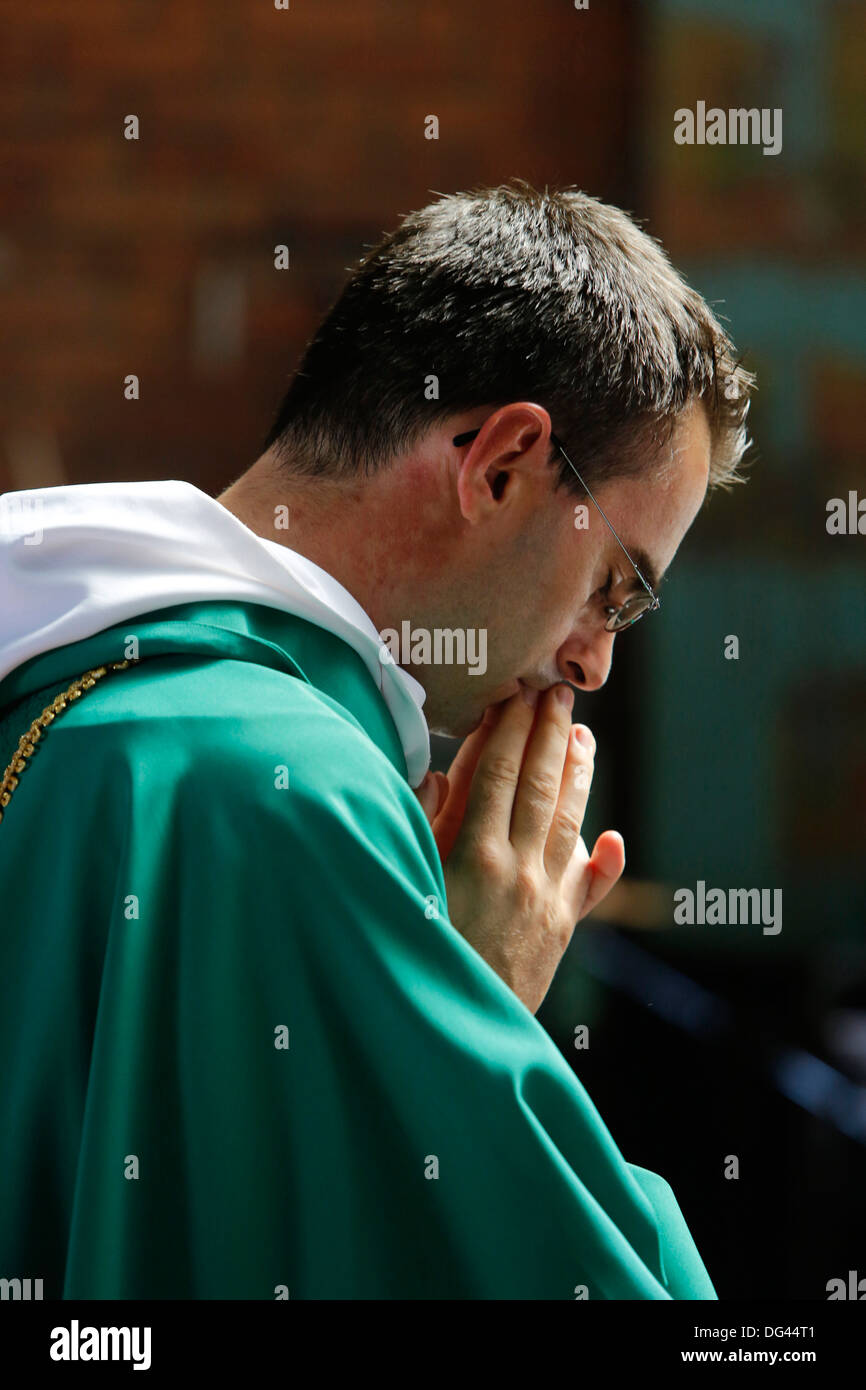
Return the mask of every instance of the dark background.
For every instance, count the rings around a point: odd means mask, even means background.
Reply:
[[[866,536],[826,534],[827,500],[865,489],[866,283],[866,98],[866,6],[842,0],[669,0],[641,4],[450,0],[291,0],[291,9],[225,0],[49,0],[5,12],[0,71],[0,489],[173,477],[217,494],[253,461],[301,348],[363,249],[433,195],[522,176],[536,185],[575,185],[635,212],[723,316],[760,383],[750,422],[757,444],[748,485],[713,497],[680,550],[659,612],[620,639],[608,687],[576,705],[598,737],[598,767],[587,839],[609,824],[624,832],[633,893],[612,903],[613,923],[581,925],[539,1016],[576,1069],[627,1159],[660,1172],[671,1182],[721,1298],[825,1299],[828,1279],[866,1273]],[[702,880],[710,887],[783,889],[783,931],[766,937],[759,926],[672,927],[673,890]],[[697,104],[783,109],[783,152],[766,157],[759,146],[676,146],[672,113]],[[141,377],[141,400],[123,399],[127,374]],[[139,116],[140,140],[122,138],[126,115]],[[436,766],[447,766],[455,748],[435,739]],[[275,245],[289,247],[289,269],[274,269]],[[424,139],[427,115],[439,117],[439,140]],[[739,660],[723,658],[727,636],[739,637]],[[589,1048],[573,1048],[577,1026],[589,1026]],[[739,1178],[724,1177],[729,1155],[739,1158]]]

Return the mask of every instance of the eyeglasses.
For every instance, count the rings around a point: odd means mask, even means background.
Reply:
[[[604,627],[607,631],[616,632],[632,625],[647,613],[660,608],[660,601],[637,567],[599,504],[565,451],[560,440],[552,431],[549,438],[572,469],[581,485],[594,504],[628,560],[646,593],[633,594],[619,607],[609,605],[603,610],[606,616]],[[480,428],[459,434],[451,440],[454,446],[460,447],[468,443],[480,433]]]

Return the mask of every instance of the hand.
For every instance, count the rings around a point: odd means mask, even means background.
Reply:
[[[416,790],[416,794],[431,825],[443,865],[446,861],[462,824],[466,803],[479,756],[489,733],[496,723],[502,707],[499,703],[488,707],[481,722],[476,729],[463,740],[447,774],[428,771]]]
[[[414,790],[432,829],[448,793],[448,777],[445,773],[428,770],[419,786]]]
[[[581,835],[593,769],[595,742],[586,726],[571,724],[571,702],[559,703],[556,686],[539,695],[537,713],[520,694],[488,710],[481,725],[462,744],[446,779],[438,772],[423,791],[445,871],[450,920],[534,1014],[543,1000],[577,923],[604,898],[622,874],[625,861],[623,838],[614,830],[601,833],[590,857]]]

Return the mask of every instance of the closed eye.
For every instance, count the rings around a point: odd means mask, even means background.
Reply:
[[[607,577],[603,585],[596,590],[594,597],[603,611],[607,612],[612,606],[610,596],[610,592],[614,582],[614,578],[612,569],[607,572]]]

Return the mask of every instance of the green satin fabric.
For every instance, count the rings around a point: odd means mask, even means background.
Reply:
[[[0,951],[0,1275],[43,1279],[45,1298],[636,1299],[717,1298],[668,1183],[623,1157],[581,1084],[539,1023],[450,924],[436,843],[406,778],[402,750],[385,703],[359,656],[335,636],[297,618],[254,605],[205,603],[152,614],[33,660],[0,685],[0,761],[4,764],[30,718],[34,692],[54,693],[95,663],[123,658],[130,633],[139,639],[140,666],[107,678],[53,723],[20,783],[0,828],[0,874],[4,886]]]

